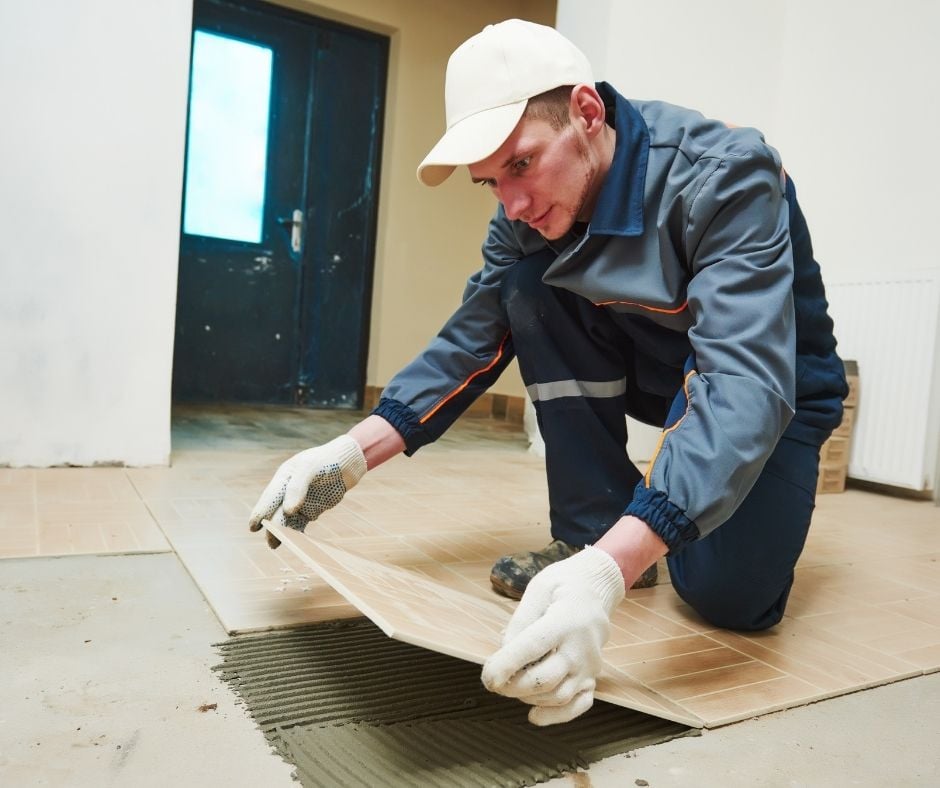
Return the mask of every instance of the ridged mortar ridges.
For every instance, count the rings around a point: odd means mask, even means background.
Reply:
[[[362,619],[255,636],[238,637],[217,645],[224,661],[216,669],[239,695],[271,743],[296,767],[303,786],[448,786],[527,786],[596,759],[686,733],[684,726],[602,703],[570,724],[543,729],[528,725],[524,704],[485,692],[479,680],[480,666],[389,639],[371,623]],[[437,770],[427,770],[427,763],[438,764]]]

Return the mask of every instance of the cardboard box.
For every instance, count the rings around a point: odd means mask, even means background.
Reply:
[[[832,433],[832,437],[836,437],[850,439],[855,420],[857,410],[853,407],[844,407],[843,417],[839,427]]]
[[[843,403],[844,407],[849,408],[857,407],[859,395],[859,378],[857,362],[852,360],[844,361],[844,368],[849,389],[849,393]]]
[[[844,362],[845,371],[849,392],[843,403],[844,408],[842,422],[820,449],[820,463],[817,487],[817,494],[844,492],[846,482],[851,444],[851,437],[857,414],[856,407],[859,400],[859,379],[857,362],[849,360]]]
[[[847,465],[821,465],[819,469],[819,473],[817,485],[817,494],[839,493],[844,492],[847,475]]]
[[[820,464],[828,466],[847,466],[849,459],[850,440],[846,437],[838,437],[834,435],[823,444],[820,450]]]

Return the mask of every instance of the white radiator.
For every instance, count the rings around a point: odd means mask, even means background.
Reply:
[[[887,277],[877,280],[826,284],[840,357],[857,360],[859,369],[859,405],[852,440],[849,477],[919,491],[936,490],[940,441],[940,273],[939,269]]]

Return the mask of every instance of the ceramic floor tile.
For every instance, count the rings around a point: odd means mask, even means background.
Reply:
[[[925,673],[932,673],[940,671],[940,644],[932,644],[932,645],[901,652],[897,654],[898,657],[918,667]]]
[[[649,642],[640,642],[633,644],[611,644],[605,650],[605,659],[616,667],[629,669],[632,665],[704,651],[714,650],[722,645],[711,637],[699,634],[690,634]]]
[[[930,626],[892,610],[870,607],[864,609],[854,610],[850,616],[840,613],[835,613],[806,617],[805,621],[852,642],[863,644],[886,653],[894,653],[892,643],[908,642],[907,634],[914,630],[918,630],[926,634],[931,631],[940,633],[940,629]],[[925,645],[925,641],[918,644]],[[912,645],[907,648],[916,647]]]
[[[128,520],[144,521],[152,518],[142,501],[64,502],[50,503],[40,502],[37,507],[37,522],[41,525],[66,525],[70,524],[89,525],[99,525],[105,523],[118,523]]]
[[[151,488],[158,497],[148,501],[149,508],[229,632],[240,632],[309,623],[356,615],[356,609],[329,590],[328,603],[320,605],[288,593],[273,599],[266,585],[245,584],[245,578],[278,580],[278,566],[262,560],[261,555],[284,555],[284,548],[270,552],[261,534],[249,534],[246,524],[250,508],[232,499],[167,498],[167,490],[150,478]],[[396,492],[371,493],[357,487],[340,505],[306,528],[308,533],[328,542],[334,541],[388,565],[421,567],[426,574],[430,564],[445,565],[449,584],[482,598],[492,598],[487,574],[495,556],[543,543],[544,528],[518,528],[508,531],[480,531],[454,519],[441,528],[442,517],[422,500],[411,506],[403,494]],[[327,592],[327,586],[317,577],[308,598],[318,598]],[[393,512],[383,514],[382,505],[393,504]],[[260,610],[269,610],[269,620],[260,617]]]
[[[882,561],[872,564],[862,564],[856,566],[862,571],[870,571],[875,576],[881,578],[892,578],[919,591],[935,594],[940,587],[940,565],[935,561],[927,561],[919,557],[907,557],[891,561],[888,566]]]
[[[690,698],[683,702],[683,706],[704,719],[708,720],[708,727],[716,727],[749,718],[758,715],[772,712],[820,699],[820,695],[815,687],[793,676],[783,675],[778,677],[744,686],[738,686],[722,691]]]
[[[846,614],[866,606],[852,596],[838,593],[824,588],[811,577],[804,574],[802,569],[798,569],[796,573],[796,580],[789,596],[787,607],[787,615],[795,618],[831,613],[841,613]]]
[[[35,554],[41,556],[59,556],[81,554],[164,552],[169,550],[169,545],[153,523],[103,522],[57,522],[41,523],[38,527],[38,549]]]
[[[936,627],[940,627],[940,594],[935,594],[931,596],[893,602],[879,605],[880,608],[896,612],[908,617]]]
[[[374,526],[382,533],[397,535],[413,535],[420,536],[429,532],[454,531],[465,531],[468,527],[462,520],[430,510],[387,512],[380,509],[374,512],[359,512],[358,516],[364,521]]]
[[[940,668],[940,647],[932,640],[940,626],[940,511],[933,506],[850,490],[843,495],[821,496],[784,622],[768,632],[745,634],[714,630],[677,597],[668,584],[631,593],[612,619],[611,640],[604,652],[609,668],[601,683],[613,682],[612,694],[632,695],[640,705],[663,704],[668,711],[711,726]],[[488,588],[488,570],[498,555],[543,546],[549,539],[543,462],[526,454],[518,444],[509,447],[470,440],[461,445],[443,440],[405,461],[389,463],[374,472],[336,508],[296,539],[313,538],[383,563],[395,577],[407,566],[411,588],[395,592],[404,608],[393,609],[394,626],[410,625],[412,604],[425,619],[416,635],[433,642],[454,618],[452,612],[435,626],[425,601],[441,587],[488,605],[512,607]],[[275,606],[268,577],[254,577],[247,587],[265,599],[254,602],[245,594],[242,622],[261,622],[263,613],[304,620],[298,605],[311,603],[295,592],[278,593],[284,607]],[[254,453],[239,448],[242,458],[253,457],[254,471],[240,474],[234,458],[205,452],[207,473],[224,485],[234,478],[258,488],[239,497],[249,504],[265,482],[261,468],[276,468],[279,460],[273,452],[260,464]],[[388,604],[391,585],[380,591],[364,589],[363,599],[373,605]],[[200,467],[193,456],[180,456],[180,468],[195,474]],[[230,568],[251,566],[258,573],[260,561],[245,564],[233,556]],[[237,537],[208,529],[203,534],[224,540]],[[481,642],[493,645],[491,628]],[[169,500],[200,495],[165,495]],[[159,491],[159,480],[151,478],[152,490]],[[670,701],[662,690],[682,701]]]
[[[0,501],[0,534],[4,531],[14,532],[34,529],[36,524],[36,505],[32,502],[4,503]]]
[[[715,725],[831,695],[831,687],[822,688],[706,635],[685,634],[647,643],[605,650],[608,666],[598,686],[598,697],[689,724]],[[385,565],[316,540],[298,532],[273,529],[296,554],[324,575],[391,636],[479,663],[497,647],[499,634],[510,610],[491,601],[477,599],[446,585],[449,567],[438,567],[437,571],[420,574]]]
[[[611,619],[612,626],[632,635],[641,641],[657,641],[672,637],[684,637],[692,631],[690,627],[636,602],[632,599],[627,599],[615,612]]]
[[[632,591],[629,598],[633,603],[652,611],[694,632],[705,632],[713,628],[692,610],[688,605],[681,600],[669,586],[659,585],[651,588]]]
[[[781,678],[786,674],[762,662],[743,657],[738,657],[735,661],[720,667],[701,670],[696,670],[695,660],[687,660],[684,666],[685,674],[649,682],[650,686],[670,699],[681,702],[687,699],[720,691],[740,688],[749,685],[774,679]],[[702,656],[711,652],[701,652]],[[729,654],[734,653],[728,649]]]
[[[915,596],[930,595],[930,591],[915,587],[895,579],[875,576],[865,570],[865,565],[847,564],[846,565],[811,567],[801,570],[802,577],[808,577],[816,581],[823,590],[849,597],[858,602],[872,604],[905,600]]]
[[[815,659],[841,665],[846,676],[853,676],[860,686],[869,686],[913,675],[917,672],[911,664],[891,655],[828,632],[823,626],[814,625],[811,619],[786,619],[773,629],[755,636],[763,643],[774,642],[778,649],[805,659]]]
[[[272,629],[358,616],[358,610],[330,587],[323,579],[313,573],[284,547],[271,551],[257,533],[220,540],[215,543],[203,540],[180,541],[171,539],[181,560],[200,588],[225,629],[231,634]]]
[[[34,504],[36,495],[35,480],[35,471],[31,469],[20,469],[0,468],[0,507],[30,504]]]
[[[625,672],[641,681],[656,686],[656,682],[686,678],[690,678],[696,689],[700,689],[702,676],[705,672],[716,671],[721,668],[735,668],[754,661],[742,652],[715,644],[715,648],[700,651],[693,653],[653,659],[621,668]],[[744,674],[733,671],[738,681]],[[702,694],[697,691],[693,694]]]
[[[611,640],[604,653],[608,667],[604,681],[620,682],[620,690],[604,685],[604,699],[695,724],[713,726],[909,676],[933,669],[935,628],[892,608],[905,604],[922,616],[932,616],[929,596],[897,601],[897,583],[889,578],[879,585],[889,601],[879,608],[848,595],[820,589],[835,587],[854,592],[858,579],[850,567],[836,566],[809,572],[804,579],[807,599],[815,593],[825,596],[824,612],[797,619],[788,616],[775,630],[747,635],[714,630],[687,608],[667,585],[634,592],[612,616]],[[314,546],[309,534],[284,534],[298,554],[320,551],[314,565],[331,560],[330,577],[368,614],[404,640],[481,662],[487,648],[494,648],[498,622],[481,623],[459,605],[483,603],[486,610],[494,609],[486,584],[480,582],[498,545],[485,535],[476,547],[460,546],[461,535],[419,538],[419,550],[429,561],[414,565],[415,574],[374,562],[376,544],[360,541],[370,558],[355,557],[324,544]],[[452,638],[449,623],[459,619],[473,624]],[[400,564],[408,561],[407,551],[387,555]],[[476,551],[490,554],[486,559],[467,560]],[[490,633],[481,639],[481,628]]]
[[[601,700],[698,728],[704,727],[704,720],[686,708],[663,697],[624,673],[609,667],[599,676],[594,696]]]
[[[477,596],[491,601],[495,600],[501,603],[509,603],[505,598],[494,593],[489,580],[489,576],[493,561],[490,559],[480,561],[461,561],[447,565],[455,575],[461,578],[463,582],[474,588]]]
[[[296,531],[271,526],[271,530],[297,555],[325,577],[388,635],[406,642],[480,664],[499,647],[501,633],[512,614],[506,606],[459,592],[406,570],[390,567],[312,539]],[[619,671],[609,669],[599,680],[597,694],[599,698],[689,724],[701,724],[698,719]]]
[[[127,478],[123,469],[113,468],[80,469],[76,468],[50,469],[5,469],[0,479],[0,487],[7,495],[0,495],[0,558],[120,553],[166,552],[170,547],[153,518]]]
[[[786,641],[765,645],[757,635],[748,636],[724,630],[716,630],[709,633],[708,639],[735,649],[746,655],[776,668],[782,672],[796,677],[816,687],[821,694],[825,695],[843,691],[855,682],[865,682],[865,678],[858,673],[851,679],[842,678],[842,665],[833,659],[813,658],[801,659],[794,655]]]
[[[480,597],[489,601],[493,602],[493,595],[488,582],[484,585],[476,578],[456,570],[454,566],[436,562],[408,565],[408,569],[456,591]]]
[[[139,497],[124,468],[53,468],[35,470],[36,497],[40,505],[56,502],[90,502],[123,501],[139,502]]]
[[[692,724],[713,726],[940,668],[940,510],[928,502],[901,500],[850,489],[842,495],[820,496],[784,622],[768,632],[742,634],[713,629],[678,598],[667,583],[632,593],[614,615],[597,697],[629,699],[633,706]],[[187,407],[175,414],[171,468],[0,469],[0,557],[24,557],[49,549],[58,554],[167,549],[161,528],[229,632],[254,631],[359,615],[359,611],[285,546],[271,552],[260,534],[247,533],[247,514],[277,466],[294,452],[330,438],[352,425],[361,415],[246,406],[228,409]],[[373,605],[401,604],[393,610],[393,626],[416,626],[416,635],[434,642],[452,624],[453,612],[442,620],[427,601],[456,594],[468,611],[511,610],[513,605],[489,589],[488,570],[498,555],[541,547],[550,540],[544,461],[526,453],[521,437],[475,422],[454,431],[411,458],[382,465],[303,535],[358,554],[408,582],[403,589],[391,583],[363,591],[363,599]],[[496,641],[492,625],[461,614],[463,639],[490,650]]]
[[[906,662],[911,661],[904,655],[912,652],[919,653],[940,645],[940,628],[924,624],[913,619],[907,619],[908,625],[907,629],[898,629],[888,636],[883,634],[874,636],[870,633],[862,641],[868,646],[878,651],[898,657]],[[919,660],[916,664],[921,664]]]
[[[434,648],[455,657],[480,663],[498,648],[501,632],[509,619],[510,612],[501,605],[454,591],[429,579],[403,569],[387,566],[312,539],[296,531],[270,526],[275,535],[298,556],[351,600],[388,635],[419,646]],[[441,627],[441,621],[447,621],[446,638]]]

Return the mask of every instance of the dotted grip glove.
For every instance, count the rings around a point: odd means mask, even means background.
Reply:
[[[593,704],[596,679],[602,667],[601,650],[609,635],[609,617],[625,595],[623,576],[615,560],[603,550],[589,546],[575,555],[546,567],[531,580],[504,634],[502,647],[486,661],[482,674],[482,682],[490,691],[517,698],[530,705],[529,722],[540,726],[566,722],[587,711]]]
[[[365,457],[358,443],[348,435],[343,435],[326,444],[303,451],[286,460],[279,468],[261,495],[251,514],[249,525],[251,532],[262,528],[262,519],[302,531],[308,523],[339,503],[347,491],[356,485],[367,470]],[[268,531],[268,543],[274,549],[281,543]]]

